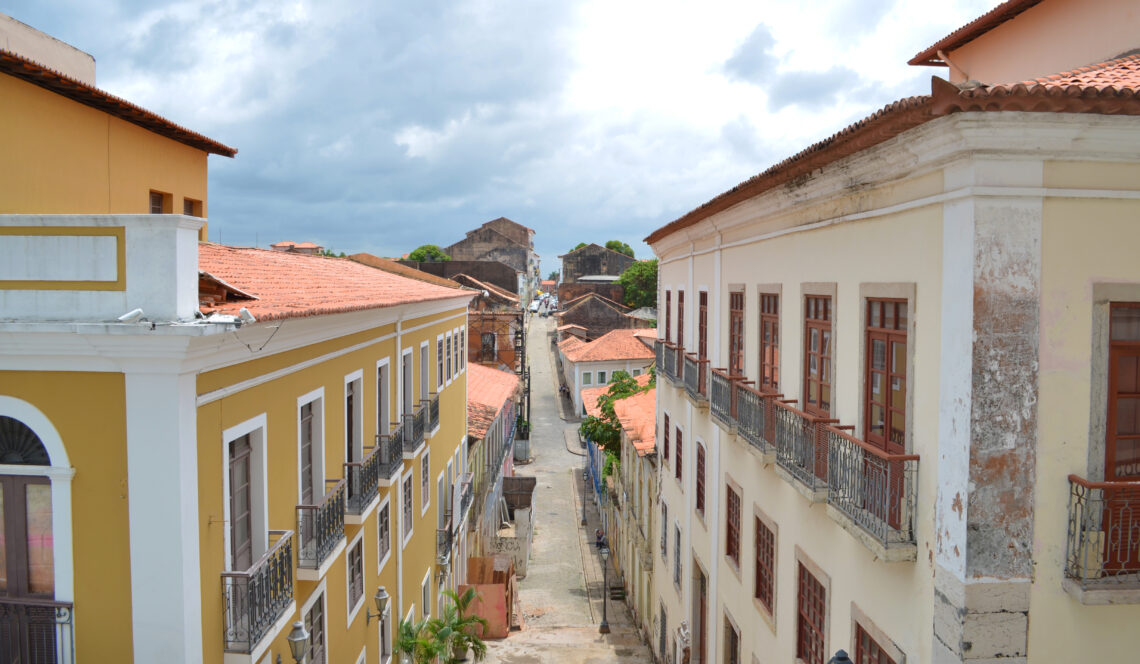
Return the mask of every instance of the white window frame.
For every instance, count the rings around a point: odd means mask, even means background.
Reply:
[[[420,483],[421,505],[420,516],[423,517],[429,509],[431,502],[431,492],[430,481],[431,477],[430,454],[430,449],[425,449],[419,461],[417,469]],[[426,483],[423,471],[426,463],[427,470]]]
[[[391,417],[391,400],[392,392],[391,388],[392,378],[392,372],[389,358],[386,356],[376,362],[376,379],[378,384],[380,371],[385,370],[386,378],[384,389],[384,393],[382,396],[378,387],[376,398],[377,405],[376,414],[377,425],[376,432],[378,435],[383,434],[389,434],[392,426]],[[388,417],[388,421],[383,421],[381,416],[384,411],[387,411]],[[381,397],[383,396],[385,400],[385,408],[381,408]]]
[[[344,376],[344,398],[342,404],[342,412],[344,423],[344,438],[348,437],[349,426],[353,427],[354,435],[354,459],[349,459],[347,448],[342,449],[345,464],[354,460],[363,460],[363,404],[364,400],[363,369],[358,369]],[[351,383],[355,383],[355,411],[353,423],[348,421],[347,402],[348,386]]]
[[[422,602],[422,611],[421,616],[425,619],[430,619],[431,615],[430,599],[431,581],[431,569],[429,568],[425,575],[421,585],[421,589],[420,598]]]
[[[447,384],[450,385],[454,375],[454,368],[452,363],[453,351],[452,334],[450,330],[445,333],[445,373],[447,377]]]
[[[297,497],[297,503],[300,504],[303,484],[302,472],[303,462],[301,456],[302,452],[301,443],[301,408],[307,404],[313,404],[313,439],[312,443],[313,457],[313,476],[314,501],[325,493],[325,437],[324,390],[323,386],[297,398]]]
[[[366,664],[366,660],[367,648],[365,644],[362,649],[357,659],[355,664]]]
[[[460,326],[458,334],[460,341],[460,347],[458,355],[459,359],[458,360],[459,367],[457,372],[461,373],[465,371],[466,365],[467,340],[466,335],[466,330],[465,326]]]
[[[351,625],[362,606],[366,603],[367,595],[364,573],[364,560],[366,556],[366,545],[363,541],[364,528],[360,528],[358,532],[345,549],[345,579],[347,619],[347,625]],[[351,603],[351,571],[349,567],[349,553],[358,543],[361,545],[361,568],[362,584],[361,595],[354,607]]]
[[[390,501],[391,493],[387,493],[378,505],[376,511],[378,556],[379,558],[379,547],[380,515],[384,508],[387,507],[389,516],[388,521],[388,549],[382,559],[378,559],[377,572],[378,574],[382,572],[386,564],[391,557],[394,548],[393,541],[393,518]]]
[[[608,376],[608,372],[605,370],[599,370],[596,372],[597,376],[597,385],[602,386],[608,384],[607,380]]]
[[[391,608],[391,602],[385,607],[380,618],[380,624],[378,632],[378,646],[379,660],[380,664],[387,664],[391,661],[394,649],[391,617],[392,613]]]
[[[431,363],[431,357],[430,340],[425,340],[420,342],[416,368],[419,374],[417,384],[422,392],[420,401],[428,399],[431,393],[430,367]]]
[[[585,371],[581,373],[581,386],[591,386],[593,378],[593,371]]]
[[[436,338],[436,389],[437,393],[441,392],[447,383],[445,372],[445,335],[441,333]]]
[[[327,577],[321,579],[316,588],[302,606],[298,614],[299,620],[303,622],[305,618],[318,598],[325,596],[324,609],[322,612],[323,633],[325,637],[325,660],[328,661],[329,642],[328,621],[328,604],[326,590]]]
[[[414,476],[415,470],[414,466],[401,476],[400,486],[401,512],[400,516],[401,522],[401,549],[405,548],[412,537],[414,530],[414,519],[406,519],[406,524],[403,506],[405,498],[404,495],[408,490],[409,481],[413,488],[415,483]],[[411,499],[414,507],[414,495]],[[402,531],[406,529],[406,533]]]
[[[225,570],[234,572],[230,538],[230,525],[229,443],[247,434],[251,434],[250,442],[252,517],[254,534],[252,538],[253,547],[252,559],[256,561],[268,550],[268,482],[266,457],[268,432],[267,431],[267,413],[262,413],[223,431],[221,448],[223,464],[222,480],[223,518],[224,527],[223,532],[225,563]]]
[[[405,412],[405,390],[403,370],[404,362],[407,361],[412,369],[412,375],[410,381],[411,385],[407,386],[409,390],[414,386],[415,370],[413,352],[413,348],[409,347],[402,350],[400,354],[400,364],[399,368],[400,374],[397,380],[398,390],[397,396],[398,402],[398,411],[401,416],[406,415],[411,415],[414,411],[415,405],[414,401],[410,404],[411,410]]]

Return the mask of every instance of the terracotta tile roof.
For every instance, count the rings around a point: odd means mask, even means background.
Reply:
[[[913,57],[907,64],[922,66],[948,66],[937,55],[938,51],[949,52],[962,46],[1040,3],[1043,0],[1008,0],[993,9],[956,30]]]
[[[476,364],[467,364],[468,434],[479,439],[484,438],[488,429],[508,401],[514,396],[519,384],[519,377],[515,374]]]
[[[653,350],[640,341],[637,334],[646,334],[646,330],[624,329],[617,329],[611,331],[591,342],[580,344],[572,348],[562,348],[568,360],[575,362],[586,362],[620,360],[651,359],[655,357]],[[649,333],[656,334],[655,330],[648,330]]]
[[[565,331],[571,329],[578,329],[583,331],[587,329],[583,326],[575,324],[567,324],[556,327],[556,331]]]
[[[570,309],[580,305],[588,299],[592,298],[597,299],[623,313],[630,311],[631,309],[613,300],[594,292],[588,292],[561,304],[563,305],[563,311],[559,313],[564,313]]]
[[[232,247],[210,243],[199,243],[199,269],[257,298],[213,305],[203,303],[201,311],[237,314],[245,306],[260,321],[347,312],[453,298],[469,298],[474,294],[453,286],[448,288],[410,279],[366,266],[347,259],[242,247]]]
[[[541,280],[540,285],[544,288],[551,288],[556,286],[556,282],[552,280]]]
[[[656,417],[656,389],[649,390],[614,402],[614,410],[623,430],[639,456],[644,456],[655,451]]]
[[[0,71],[83,104],[142,127],[159,135],[206,152],[234,158],[237,150],[174,123],[156,114],[80,81],[7,50],[0,48]]]
[[[456,288],[457,284],[451,280],[428,273],[402,264],[398,262],[366,253],[359,253],[348,256],[348,259],[359,263],[397,275],[449,288]]]
[[[601,417],[602,413],[597,404],[597,400],[609,390],[610,386],[608,384],[581,389],[580,394],[582,399],[582,403],[588,415],[596,417]],[[634,378],[638,385],[642,387],[647,386],[652,376],[646,372]]]
[[[557,343],[558,348],[565,354],[572,352],[579,347],[587,343],[580,338],[575,336],[570,336]]]
[[[1136,56],[1127,56],[1097,65],[1024,83],[962,89],[940,77],[932,77],[930,95],[910,97],[895,102],[741,183],[655,231],[645,238],[645,243],[651,244],[742,202],[799,178],[809,177],[814,172],[845,157],[870,148],[931,120],[958,112],[996,112],[1007,111],[1085,113],[1113,115],[1140,115],[1140,81],[1136,76]],[[1109,81],[1118,82],[1105,86],[1099,84]]]

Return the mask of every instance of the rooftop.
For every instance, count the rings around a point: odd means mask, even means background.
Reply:
[[[257,299],[201,303],[201,310],[207,314],[215,312],[237,314],[243,306],[260,321],[313,316],[388,307],[453,298],[469,297],[473,294],[454,285],[447,287],[411,279],[345,259],[243,247],[234,247],[199,242],[199,272]]]
[[[615,329],[591,342],[582,342],[572,347],[566,345],[570,340],[559,344],[568,360],[574,362],[586,362],[641,359],[651,359],[655,357],[653,350],[640,340],[640,338],[654,338],[657,331],[650,329]]]
[[[624,432],[640,458],[655,451],[656,415],[656,397],[655,388],[614,402],[614,410]]]
[[[908,61],[908,65],[927,66],[948,66],[938,55],[938,51],[948,52],[956,49],[977,38],[1043,1],[1041,0],[1008,0],[993,9],[956,30],[921,52]]]
[[[350,260],[397,275],[449,288],[456,288],[456,283],[448,279],[434,275],[402,264],[396,261],[379,257],[366,253],[359,253],[348,256]]]
[[[468,434],[479,439],[484,438],[489,428],[505,405],[514,395],[519,384],[519,377],[515,374],[476,364],[471,363],[467,364]]]
[[[602,413],[597,404],[598,398],[605,394],[610,388],[609,384],[581,389],[580,394],[582,399],[582,403],[588,415],[596,417],[601,417]],[[646,372],[634,378],[638,385],[642,387],[647,386],[652,376]]]

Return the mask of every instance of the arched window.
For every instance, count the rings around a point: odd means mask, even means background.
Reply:
[[[44,444],[36,434],[27,426],[23,422],[7,416],[0,416],[0,464],[13,465],[29,465],[46,466],[50,465],[50,459]]]

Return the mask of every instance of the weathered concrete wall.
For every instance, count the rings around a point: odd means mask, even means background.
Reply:
[[[562,256],[561,284],[577,283],[580,277],[592,275],[606,275],[619,276],[631,265],[635,262],[634,258],[593,243]]]
[[[563,283],[558,286],[558,297],[560,303],[565,303],[589,293],[595,293],[619,303],[623,303],[624,295],[624,287],[615,283]]]
[[[533,244],[532,240],[534,232],[526,227],[505,217],[501,217],[487,222],[482,226],[495,230],[518,244],[529,247]]]
[[[475,261],[496,260],[504,263],[521,272],[527,273],[528,269],[529,246],[517,243],[501,233],[489,227],[482,227],[468,233],[467,237],[460,241],[443,249],[453,260]]]
[[[639,327],[639,321],[631,318],[609,305],[595,299],[590,298],[564,312],[560,316],[559,325],[575,324],[586,328],[588,340],[594,340],[615,329],[630,329]]]

